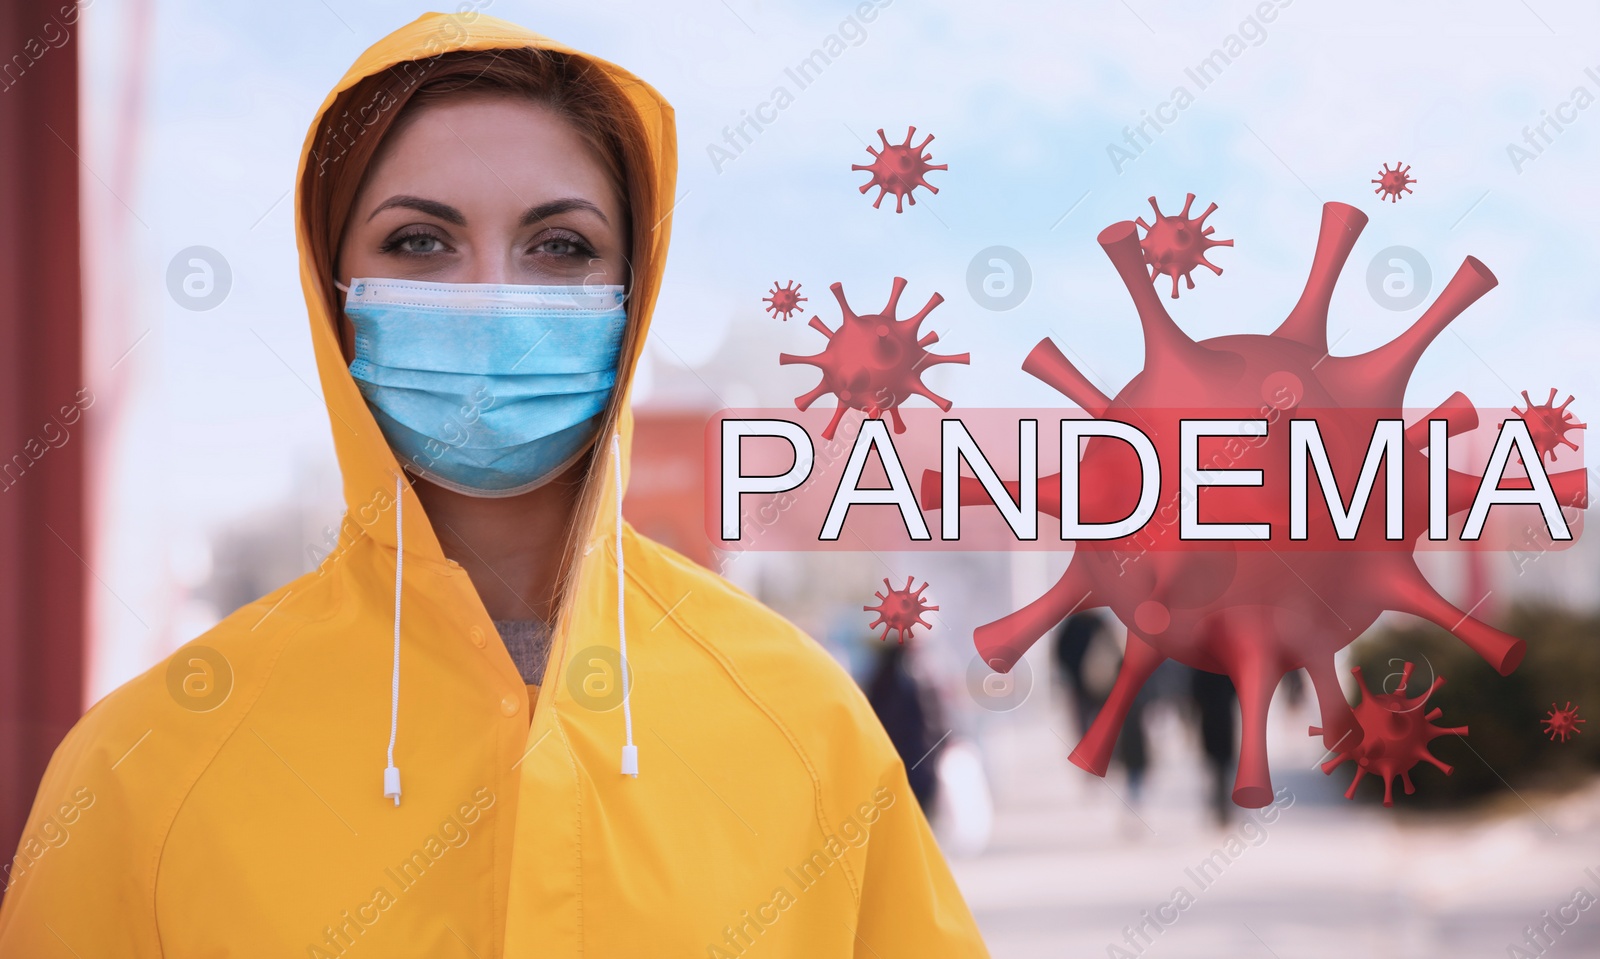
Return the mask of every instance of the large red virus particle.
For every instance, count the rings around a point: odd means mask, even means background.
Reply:
[[[948,170],[947,164],[930,164],[931,154],[923,151],[934,138],[930,133],[920,144],[913,147],[910,143],[916,128],[909,126],[906,140],[900,144],[890,144],[882,128],[877,131],[883,147],[880,151],[870,146],[865,147],[874,159],[869,165],[852,165],[852,171],[868,171],[872,178],[859,188],[863,195],[876,185],[880,191],[873,204],[876,210],[887,192],[896,195],[896,213],[903,212],[903,201],[915,205],[914,190],[921,185],[936,195],[939,190],[926,180],[926,172]]]
[[[1353,709],[1363,735],[1356,743],[1347,742],[1330,748],[1336,751],[1336,756],[1321,765],[1326,775],[1345,761],[1354,761],[1357,766],[1354,778],[1345,794],[1346,799],[1353,799],[1359,783],[1368,772],[1384,778],[1384,806],[1393,806],[1393,781],[1398,775],[1408,796],[1416,791],[1409,772],[1420,761],[1429,762],[1448,776],[1453,768],[1433,756],[1427,747],[1430,741],[1444,735],[1467,736],[1469,727],[1444,728],[1432,724],[1443,714],[1438,706],[1424,714],[1425,703],[1445,681],[1440,675],[1420,697],[1408,698],[1405,694],[1414,663],[1406,662],[1394,692],[1372,693],[1366,684],[1360,667],[1351,668],[1361,689],[1361,700]],[[1312,726],[1309,735],[1323,735],[1323,729]]]
[[[1182,210],[1174,215],[1163,215],[1155,197],[1148,197],[1154,213],[1154,222],[1147,224],[1142,217],[1134,221],[1147,232],[1139,243],[1153,283],[1158,275],[1168,275],[1172,282],[1170,298],[1179,298],[1178,281],[1180,277],[1187,282],[1187,288],[1193,289],[1195,284],[1190,273],[1198,266],[1205,266],[1218,275],[1224,271],[1206,259],[1206,252],[1214,246],[1233,246],[1234,240],[1218,240],[1210,238],[1216,227],[1203,224],[1207,217],[1218,208],[1214,202],[1197,218],[1189,218],[1189,212],[1196,196],[1189,192]]]
[[[1552,742],[1558,739],[1562,742],[1566,742],[1569,736],[1582,732],[1578,727],[1585,723],[1585,719],[1577,718],[1578,709],[1569,700],[1565,707],[1557,708],[1554,702],[1547,718],[1541,721]]]
[[[808,364],[821,369],[823,379],[813,390],[796,398],[796,406],[803,411],[824,394],[834,393],[839,403],[821,437],[831,440],[846,409],[859,409],[876,418],[888,411],[896,433],[906,430],[898,408],[911,394],[922,395],[947,412],[952,406],[951,401],[932,392],[920,379],[925,368],[948,363],[968,364],[970,354],[936,355],[925,349],[940,339],[935,331],[919,336],[919,325],[944,298],[936,292],[918,313],[903,320],[896,319],[896,308],[908,280],[895,276],[889,300],[880,313],[857,316],[850,307],[838,281],[830,287],[840,307],[843,320],[838,330],[831,330],[815,315],[808,325],[824,334],[829,340],[822,353],[806,356],[780,353],[779,364]]]
[[[1273,800],[1266,750],[1267,709],[1284,673],[1305,667],[1317,692],[1325,747],[1354,748],[1363,732],[1339,685],[1333,658],[1387,610],[1412,613],[1446,628],[1505,675],[1520,663],[1526,644],[1456,609],[1429,584],[1411,555],[1428,519],[1428,427],[1420,422],[1405,431],[1401,454],[1404,527],[1398,540],[1386,538],[1383,508],[1373,502],[1352,541],[1340,539],[1327,508],[1313,504],[1304,541],[1291,542],[1288,522],[1272,522],[1267,540],[1186,540],[1180,517],[1180,419],[1214,417],[1279,418],[1266,434],[1235,452],[1219,439],[1199,447],[1204,465],[1262,470],[1262,485],[1209,487],[1200,492],[1198,519],[1206,523],[1269,518],[1289,502],[1289,419],[1316,419],[1341,490],[1353,485],[1379,420],[1402,419],[1405,390],[1414,366],[1436,335],[1497,282],[1485,265],[1470,256],[1414,325],[1389,343],[1361,355],[1329,356],[1328,311],[1336,281],[1368,217],[1352,206],[1327,202],[1308,280],[1298,301],[1272,334],[1231,334],[1196,343],[1176,325],[1150,282],[1134,222],[1114,223],[1098,237],[1135,304],[1144,335],[1144,367],[1113,400],[1105,395],[1047,337],[1032,350],[1021,367],[1067,396],[1092,417],[1120,421],[1148,435],[1159,456],[1159,508],[1140,530],[1119,539],[1079,540],[1063,577],[1039,599],[973,633],[981,660],[1005,673],[1038,638],[1075,610],[1108,606],[1128,629],[1126,654],[1108,700],[1069,758],[1082,769],[1104,776],[1121,726],[1139,689],[1166,658],[1232,678],[1242,715],[1240,757],[1232,796],[1243,807],[1261,807]],[[1080,454],[1079,520],[1109,523],[1131,516],[1140,497],[1139,461],[1125,442],[1093,436]],[[1448,436],[1476,428],[1477,412],[1458,392],[1428,416],[1446,420]],[[1472,472],[1448,471],[1447,510],[1455,514],[1470,507],[1481,478]],[[1559,502],[1582,509],[1587,503],[1586,473],[1578,469],[1550,475]],[[1039,479],[1039,509],[1060,517],[1060,474]],[[958,482],[960,505],[994,506],[979,480],[967,475]],[[941,509],[941,477],[933,470],[923,476],[923,508]],[[1529,482],[1506,476],[1502,488]]]
[[[801,304],[807,301],[806,297],[800,294],[801,285],[791,280],[787,285],[779,286],[775,280],[768,297],[763,298],[763,302],[770,304],[765,309],[775,317],[779,317],[786,322],[794,312],[798,311]]]
[[[1385,163],[1381,168],[1379,178],[1369,181],[1377,186],[1374,191],[1381,199],[1387,199],[1391,202],[1397,202],[1403,193],[1411,193],[1410,184],[1419,181],[1408,176],[1411,167],[1407,164],[1402,170],[1402,161],[1397,161],[1392,171]]]
[[[899,631],[898,642],[903,643],[917,624],[930,629],[932,624],[922,619],[922,614],[929,611],[937,611],[940,606],[927,604],[921,595],[928,587],[927,582],[912,592],[913,577],[908,576],[905,587],[898,589],[892,587],[887,577],[883,581],[886,592],[873,592],[880,603],[876,606],[864,606],[862,610],[876,613],[878,618],[868,625],[869,631],[881,625],[885,628],[880,640],[887,640],[890,631]]]
[[[1528,408],[1513,407],[1511,412],[1525,421],[1534,445],[1542,457],[1554,462],[1560,447],[1565,446],[1577,451],[1579,445],[1567,436],[1570,431],[1586,429],[1586,424],[1578,422],[1568,408],[1575,398],[1571,395],[1558,407],[1553,404],[1558,391],[1552,387],[1545,403],[1533,404],[1527,390],[1522,391],[1522,397]]]

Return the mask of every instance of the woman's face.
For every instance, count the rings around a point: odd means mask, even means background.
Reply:
[[[592,147],[566,121],[546,105],[510,96],[469,95],[419,107],[387,135],[358,193],[338,253],[339,281],[368,277],[459,283],[530,284],[626,284],[626,224],[623,202]]]

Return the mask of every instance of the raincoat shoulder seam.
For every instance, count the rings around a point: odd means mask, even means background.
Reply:
[[[154,853],[155,861],[150,881],[150,899],[154,938],[160,955],[166,954],[161,938],[160,916],[157,911],[157,899],[161,873],[172,831],[195,789],[221,753],[232,741],[259,703],[260,696],[272,679],[278,659],[293,637],[300,632],[299,628],[281,630],[276,649],[254,685],[248,706],[242,708],[232,729],[220,738],[203,764],[195,772],[170,805],[171,812],[164,815],[165,823]]]
[[[336,610],[336,604],[327,604],[329,612],[312,620],[303,621],[281,632],[275,652],[251,691],[250,704],[241,709],[232,729],[218,740],[204,764],[200,765],[170,805],[171,812],[165,813],[165,825],[160,832],[160,842],[155,843],[155,861],[150,878],[150,917],[158,954],[166,954],[162,942],[162,926],[157,909],[157,891],[162,881],[162,867],[166,857],[166,845],[170,842],[174,827],[197,787],[216,760],[235,738],[258,704],[277,667],[278,659],[294,638],[300,634],[308,624],[324,620]],[[293,580],[268,594],[293,588]],[[308,592],[302,592],[301,597],[310,596]]]
[[[780,731],[804,766],[812,781],[816,800],[817,824],[825,836],[830,833],[822,779],[809,754],[783,720],[749,686],[743,677],[717,648],[682,619],[674,618],[675,624],[718,663],[734,682],[744,696],[764,714]],[[665,612],[668,608],[659,595],[632,570],[626,572],[628,579]],[[841,860],[858,907],[862,897],[861,885],[848,859]],[[626,525],[625,531],[636,544],[658,545]],[[706,570],[707,574],[715,577],[716,573]]]

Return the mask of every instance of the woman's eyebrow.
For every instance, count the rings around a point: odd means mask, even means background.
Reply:
[[[466,219],[459,210],[445,203],[409,195],[396,195],[379,204],[368,217],[369,222],[381,211],[394,207],[410,208],[458,226],[465,225]]]
[[[458,226],[465,225],[466,219],[460,211],[450,205],[437,201],[410,195],[396,195],[379,204],[368,217],[369,221],[384,210],[397,207],[415,210]],[[595,203],[580,197],[566,197],[545,202],[529,208],[520,219],[519,226],[528,226],[563,213],[579,210],[590,212],[609,225],[609,220]]]
[[[529,208],[522,216],[519,226],[530,226],[544,219],[575,210],[581,210],[590,212],[609,225],[609,220],[597,205],[586,199],[579,197],[566,197],[539,204]]]

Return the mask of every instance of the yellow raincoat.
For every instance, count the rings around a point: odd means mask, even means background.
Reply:
[[[812,639],[720,578],[620,524],[612,459],[595,460],[607,494],[583,555],[571,614],[557,632],[544,685],[529,716],[529,694],[464,569],[446,557],[409,486],[395,503],[397,464],[345,365],[301,228],[297,227],[312,340],[344,480],[347,534],[321,567],[251,604],[91,707],[54,754],[11,868],[0,923],[0,957],[216,959],[235,956],[498,957],[967,957],[987,955],[884,732],[850,679]],[[325,102],[363,76],[449,48],[566,47],[488,16],[426,15],[368,49]],[[596,58],[627,92],[651,136],[659,196],[674,197],[676,145],[672,108],[652,87]],[[640,775],[620,773],[625,717],[605,688],[619,641],[619,597],[627,633],[632,727]],[[670,225],[664,221],[632,292],[648,310],[658,291]],[[394,756],[404,782],[399,805],[383,797],[396,657],[399,664]],[[403,597],[398,658],[394,640],[398,556]]]

